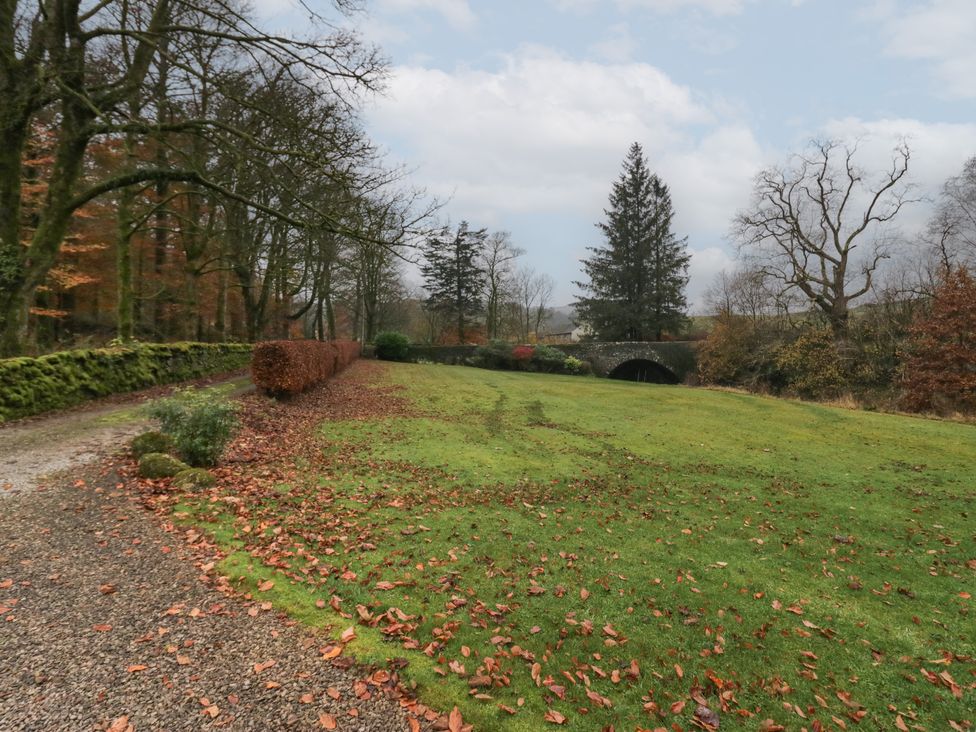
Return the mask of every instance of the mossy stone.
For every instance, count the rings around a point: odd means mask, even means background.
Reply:
[[[149,453],[142,456],[139,461],[139,475],[144,478],[155,479],[173,477],[179,473],[190,468],[186,464],[174,457],[163,453]]]
[[[215,484],[216,480],[214,476],[207,470],[200,468],[189,468],[179,472],[174,476],[173,485],[178,488],[186,490],[192,490],[208,488]]]
[[[172,453],[175,449],[175,441],[169,436],[157,431],[150,431],[139,435],[132,440],[129,447],[136,458],[140,458],[150,453]]]

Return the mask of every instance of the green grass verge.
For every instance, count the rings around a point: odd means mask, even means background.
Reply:
[[[369,663],[400,656],[408,662],[403,674],[435,708],[460,706],[466,720],[485,730],[543,730],[548,709],[567,717],[566,729],[689,727],[699,699],[722,716],[722,729],[755,729],[768,717],[790,729],[852,727],[893,729],[898,715],[908,725],[937,731],[976,718],[976,621],[969,593],[976,587],[976,534],[973,521],[976,432],[968,425],[853,411],[732,393],[601,380],[402,364],[387,371],[417,409],[411,415],[327,423],[321,429],[324,450],[336,458],[327,476],[299,476],[272,497],[222,513],[211,502],[186,502],[180,516],[208,528],[231,554],[223,569],[304,622],[338,632],[355,621],[338,618],[327,605],[334,594],[355,618],[357,604],[373,617],[394,607],[411,617],[413,649],[360,624],[351,651]],[[471,677],[487,673],[496,681],[492,688],[468,688]],[[265,578],[276,583],[267,593],[255,589]]]

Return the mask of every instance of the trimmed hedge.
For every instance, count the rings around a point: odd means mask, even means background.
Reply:
[[[341,371],[360,355],[361,347],[357,341],[342,341],[326,342],[310,340],[298,341],[265,341],[255,345],[251,367],[253,383],[265,393],[275,396],[283,396],[297,394],[323,382]]]
[[[76,405],[94,398],[133,391],[153,386],[189,380],[243,369],[248,365],[252,346],[245,344],[186,343],[144,344],[122,347],[64,351],[39,357],[20,357],[0,360],[0,422]]]

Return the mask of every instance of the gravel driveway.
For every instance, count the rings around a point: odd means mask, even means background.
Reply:
[[[115,478],[109,475],[80,482],[80,478],[3,500],[0,519],[0,730],[201,730],[410,730],[406,713],[390,683],[375,683],[366,670],[340,667],[321,658],[322,638],[316,638],[268,610],[209,586],[200,565],[208,560],[192,555],[183,537],[165,529],[133,499],[115,487]]]
[[[0,732],[27,730],[41,732],[136,732],[214,729],[269,731],[334,729],[349,732],[419,731],[445,727],[441,716],[401,696],[394,673],[357,668],[345,656],[325,661],[320,650],[329,640],[312,634],[264,604],[226,590],[211,571],[213,556],[202,536],[194,544],[146,508],[96,459],[113,452],[148,425],[140,405],[173,389],[162,387],[69,411],[0,426]],[[223,386],[233,396],[252,389],[247,378],[216,377],[195,384]]]

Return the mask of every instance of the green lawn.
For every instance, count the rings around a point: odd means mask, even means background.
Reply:
[[[331,422],[321,426],[322,448],[331,459],[325,475],[301,474],[269,496],[220,502],[185,500],[180,516],[207,527],[231,553],[223,569],[251,585],[272,578],[275,587],[255,594],[313,625],[342,629],[356,623],[357,638],[348,650],[366,661],[404,658],[403,678],[417,685],[421,700],[447,711],[456,704],[477,730],[551,729],[545,714],[574,730],[690,729],[700,702],[721,716],[721,729],[757,730],[769,718],[788,729],[847,728],[944,730],[976,723],[976,617],[970,592],[976,593],[976,430],[968,425],[859,412],[709,390],[439,366],[395,365],[385,372],[412,405],[399,416]]]

